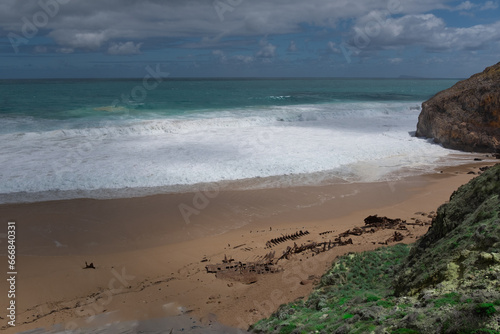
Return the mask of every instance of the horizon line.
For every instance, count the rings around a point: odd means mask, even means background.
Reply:
[[[467,78],[449,77],[416,77],[410,76],[388,77],[334,77],[336,76],[328,77],[323,76],[285,77],[267,77],[229,76],[213,77],[209,76],[205,77],[173,76],[168,76],[160,78],[163,80],[289,80],[312,79],[363,79],[392,80],[396,79],[403,80],[463,80]],[[143,80],[143,77],[41,77],[37,78],[0,78],[0,81],[25,80]]]

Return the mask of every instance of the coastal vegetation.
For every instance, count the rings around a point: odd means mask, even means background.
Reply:
[[[362,253],[346,255],[337,259],[309,297],[281,306],[272,316],[253,325],[250,330],[255,333],[462,333],[492,334],[500,331],[500,164],[491,168],[453,193],[449,202],[440,207],[429,231],[413,245],[400,244]]]

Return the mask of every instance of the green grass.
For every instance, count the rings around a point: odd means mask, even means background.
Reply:
[[[374,302],[380,300],[381,298],[377,296],[371,295],[367,295],[366,300],[366,302]]]
[[[377,303],[378,306],[381,306],[385,308],[390,308],[394,306],[395,304],[392,302],[388,300],[379,300]]]
[[[457,293],[449,293],[444,295],[444,298],[440,298],[435,300],[434,302],[434,306],[437,308],[447,305],[456,305],[460,303],[460,299],[461,295]]]
[[[391,332],[393,333],[391,334],[418,334],[421,333],[417,331],[412,329],[404,328],[400,328]]]
[[[482,304],[478,304],[475,308],[475,311],[478,315],[486,317],[490,317],[496,313],[497,312],[494,304],[492,303],[480,303]]]
[[[391,299],[392,289],[391,284],[395,267],[409,254],[409,246],[401,244],[390,247],[385,247],[374,251],[347,255],[338,259],[330,270],[322,277],[319,285],[306,302],[297,302],[281,306],[269,319],[265,319],[252,326],[254,330],[269,333],[276,333],[274,328],[281,328],[279,333],[287,333],[296,330],[308,333],[316,331],[319,321],[323,329],[340,327],[364,308],[368,306],[389,308],[395,306]],[[353,333],[357,332],[362,333],[373,330],[376,326],[371,316],[365,316],[366,319],[355,322]],[[328,308],[328,318],[320,318],[322,308]],[[288,316],[289,309],[294,311],[293,316]],[[314,318],[312,314],[318,315]]]
[[[296,325],[292,324],[290,324],[286,326],[281,328],[280,333],[281,334],[289,334],[294,330],[296,329]]]

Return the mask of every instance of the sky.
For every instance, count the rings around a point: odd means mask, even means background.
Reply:
[[[142,78],[153,68],[157,75],[175,77],[392,77],[464,78],[500,61],[500,0],[457,1],[437,0],[165,0],[0,0],[0,79],[15,78]]]

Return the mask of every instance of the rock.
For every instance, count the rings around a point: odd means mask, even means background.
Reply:
[[[431,289],[437,293],[443,295],[452,291],[463,294],[468,293],[475,289],[487,289],[493,291],[500,291],[500,283],[495,277],[500,271],[500,267],[496,267],[499,248],[493,245],[500,244],[500,219],[497,218],[500,212],[500,165],[496,165],[457,190],[452,195],[449,202],[439,207],[431,228],[415,245],[407,258],[400,267],[394,283],[396,296],[410,296],[419,294],[423,291]]]
[[[468,79],[459,82],[449,89],[440,92],[429,100],[423,103],[417,127],[416,136],[421,137],[434,138],[435,142],[440,143],[447,148],[473,152],[490,152],[495,153],[500,151],[500,63],[487,68],[481,73],[476,74]]]
[[[343,325],[336,329],[334,333],[337,334],[346,334],[350,332],[351,328],[349,325],[345,324],[346,325]]]
[[[492,254],[487,253],[485,252],[481,252],[479,255],[480,258],[485,261],[493,261],[493,257]]]
[[[359,315],[361,320],[367,321],[376,319],[378,316],[383,310],[383,308],[379,306],[371,306],[373,307],[368,307],[360,309],[356,311],[356,315]]]

